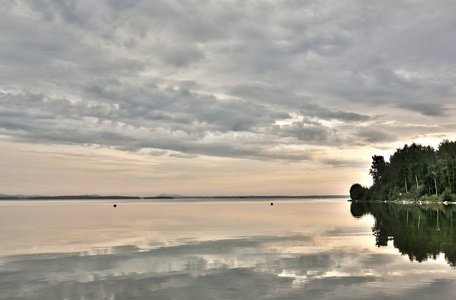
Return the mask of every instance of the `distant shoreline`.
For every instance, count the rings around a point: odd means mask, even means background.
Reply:
[[[8,196],[0,196],[0,201],[3,200],[110,200],[108,199],[117,200],[115,199],[124,200],[143,200],[166,199],[235,199],[316,199],[326,199],[330,198],[333,199],[346,198],[350,197],[347,195],[317,195],[295,196],[285,196],[281,195],[277,196],[154,196],[150,197],[128,196],[120,196],[116,195],[112,196],[103,196],[81,195],[48,196]]]

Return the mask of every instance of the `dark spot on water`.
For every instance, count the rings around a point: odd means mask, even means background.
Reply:
[[[117,207],[116,203],[115,205],[114,203],[113,207]]]
[[[271,203],[270,203],[271,206],[275,204]]]

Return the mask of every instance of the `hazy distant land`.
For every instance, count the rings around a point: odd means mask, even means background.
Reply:
[[[31,196],[25,195],[10,195],[0,194],[0,200],[89,200],[118,199],[122,200],[139,199],[300,199],[304,198],[305,199],[342,198],[348,198],[348,195],[315,195],[293,196],[278,195],[276,196],[257,196],[253,195],[243,196],[184,196],[176,194],[168,195],[149,196],[145,197],[135,196],[130,196],[112,195],[108,196],[94,195],[73,195],[51,196],[39,196],[35,195]]]

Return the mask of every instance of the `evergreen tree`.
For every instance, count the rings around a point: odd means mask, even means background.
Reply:
[[[383,156],[376,155],[372,156],[372,163],[369,172],[373,180],[373,184],[369,189],[353,185],[350,191],[350,196],[353,187],[355,192],[353,200],[393,200],[403,198],[415,199],[416,200],[422,197],[436,197],[441,200],[445,198],[446,202],[452,199],[456,199],[456,141],[445,140],[440,143],[438,151],[431,147],[414,143],[397,149],[389,158],[389,162],[385,161]]]

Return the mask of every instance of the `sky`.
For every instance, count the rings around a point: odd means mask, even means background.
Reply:
[[[347,194],[352,183],[371,184],[368,172],[373,154],[387,157],[398,147],[415,142],[436,147],[443,138],[454,139],[456,100],[456,1],[238,1],[32,0],[3,0],[0,9],[0,194],[32,194],[56,195],[71,194],[132,195],[145,196],[162,194],[203,195],[286,195]]]

